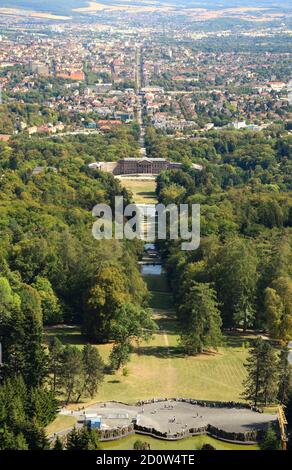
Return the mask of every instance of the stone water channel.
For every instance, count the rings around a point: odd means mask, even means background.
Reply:
[[[143,257],[139,264],[141,268],[141,274],[143,277],[151,275],[152,276],[161,276],[163,271],[160,257],[155,244],[155,239],[147,240],[147,233],[150,234],[151,233],[155,234],[156,220],[155,210],[153,205],[145,204],[137,204],[138,208],[144,213],[143,229],[145,238],[144,248],[145,252]]]

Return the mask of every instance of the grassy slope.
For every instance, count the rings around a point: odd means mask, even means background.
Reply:
[[[58,415],[56,419],[46,427],[47,436],[57,432],[62,431],[71,427],[75,424],[76,424],[76,418],[72,416],[62,415]]]
[[[146,203],[156,203],[156,197],[155,192],[156,184],[155,180],[147,179],[149,180],[138,180],[122,178],[121,180],[121,184],[126,187],[127,190],[131,191],[133,195],[133,199],[137,204]]]
[[[245,339],[240,336],[228,335],[226,346],[220,349],[217,355],[202,355],[194,357],[184,357],[181,353],[178,343],[178,338],[175,332],[176,322],[172,315],[161,315],[161,311],[157,311],[158,319],[161,329],[148,344],[142,344],[136,348],[127,367],[130,375],[124,377],[120,371],[114,375],[107,375],[103,384],[94,401],[115,400],[127,402],[134,402],[140,399],[165,396],[181,396],[201,399],[232,400],[239,400],[242,392],[242,382],[245,376],[243,364],[248,352],[241,346]],[[70,329],[60,328],[47,330],[47,336],[56,335],[66,344],[74,344],[81,347],[85,342],[77,328]],[[111,349],[111,344],[97,346],[106,361]]]

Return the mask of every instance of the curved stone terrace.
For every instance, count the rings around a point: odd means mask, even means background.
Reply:
[[[254,443],[258,433],[264,430],[270,424],[277,420],[276,414],[268,413],[261,413],[249,407],[243,405],[205,402],[197,402],[193,400],[165,399],[131,405],[115,402],[99,403],[74,411],[62,410],[61,413],[75,416],[80,426],[88,419],[93,419],[98,416],[101,420],[101,429],[106,430],[122,428],[134,422],[135,428],[138,432],[154,435],[163,439],[181,439],[191,435],[207,433],[216,437],[231,441]]]

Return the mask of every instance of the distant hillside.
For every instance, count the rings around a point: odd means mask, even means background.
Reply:
[[[72,9],[86,6],[88,2],[85,0],[0,0],[0,7],[17,8],[21,8],[28,9],[36,11],[47,11],[55,13],[71,13]]]
[[[262,7],[282,9],[287,8],[291,9],[291,0],[205,0],[149,0],[149,3],[160,5],[170,4],[177,7],[182,7],[186,8],[190,7],[207,8],[214,8],[218,9],[236,7]],[[0,0],[0,7],[19,8],[23,8],[38,11],[47,11],[55,13],[71,13],[73,9],[87,6],[90,0]],[[142,0],[95,0],[99,3],[102,3],[106,5],[145,5],[146,1]]]
[[[189,7],[194,8],[196,7],[201,8],[230,8],[251,7],[282,8],[291,8],[291,0],[164,0],[166,1],[161,0],[161,4],[162,3],[172,4],[178,6],[182,6],[185,8]],[[114,3],[114,1],[108,0],[101,0],[101,3]]]

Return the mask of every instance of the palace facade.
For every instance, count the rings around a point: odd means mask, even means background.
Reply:
[[[178,169],[182,167],[182,164],[177,162],[169,162],[168,160],[161,158],[150,158],[145,157],[141,158],[128,158],[122,159],[116,162],[98,162],[90,164],[89,167],[93,169],[97,168],[103,171],[111,173],[115,175],[139,175],[143,174],[152,175],[157,175],[163,171],[169,169]],[[203,169],[200,165],[193,164],[193,167],[199,170]]]

